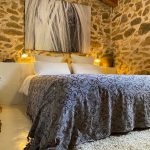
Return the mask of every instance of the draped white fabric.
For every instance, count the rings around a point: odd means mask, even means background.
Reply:
[[[68,52],[80,52],[87,53],[90,49],[90,36],[91,14],[91,7],[87,6],[71,3],[61,1],[47,0],[26,0],[25,3],[25,47],[26,49],[47,50],[51,51]]]

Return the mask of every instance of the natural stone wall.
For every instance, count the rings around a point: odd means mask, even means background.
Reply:
[[[14,57],[15,53],[24,47],[24,0],[0,0],[0,51],[0,61],[1,61],[3,57],[9,58]],[[98,0],[65,0],[69,2],[73,2],[77,3],[91,6],[92,11],[91,26],[91,50],[96,49],[102,46],[105,50],[106,49],[111,46],[110,45],[110,18],[111,8]]]
[[[150,74],[150,0],[120,0],[118,5],[111,13],[111,8],[107,6],[98,0],[65,0],[68,1],[91,6],[92,10],[91,27],[91,49],[97,49],[101,47],[104,49],[110,49],[113,51],[115,58],[115,64],[119,73],[122,74]],[[24,47],[24,0],[0,0],[0,62],[3,57],[8,58],[14,57],[16,52]]]
[[[7,58],[12,57],[14,56],[14,52],[22,48],[24,44],[24,1],[22,0],[0,0],[0,59],[1,61],[3,57]]]
[[[119,5],[115,8],[113,10],[112,15],[111,13],[112,23],[111,21],[112,27],[112,31],[111,35],[112,39],[112,45],[113,51],[115,55],[115,63],[119,73],[130,74],[150,74],[150,0],[119,0]]]

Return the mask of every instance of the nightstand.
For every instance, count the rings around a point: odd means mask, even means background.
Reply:
[[[101,72],[104,74],[117,74],[117,71],[115,67],[100,67]]]

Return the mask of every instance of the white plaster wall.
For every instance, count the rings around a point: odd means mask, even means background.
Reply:
[[[24,80],[28,75],[33,74],[32,64],[27,64],[9,63],[5,63],[1,62],[0,65],[0,104],[8,105],[15,104],[20,104],[24,103],[23,96],[23,95],[18,92],[20,88],[20,87]]]

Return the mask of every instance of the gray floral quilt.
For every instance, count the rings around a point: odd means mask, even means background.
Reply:
[[[136,128],[145,128],[150,127],[150,76],[126,75],[60,75],[56,76],[41,76],[33,78],[30,84],[29,94],[28,98],[29,98],[27,113],[33,121],[33,124],[28,136],[29,139],[29,143],[25,149],[30,150],[65,150],[72,149],[72,147],[81,143],[98,140],[104,138],[108,137],[111,133],[118,132],[128,132]]]

